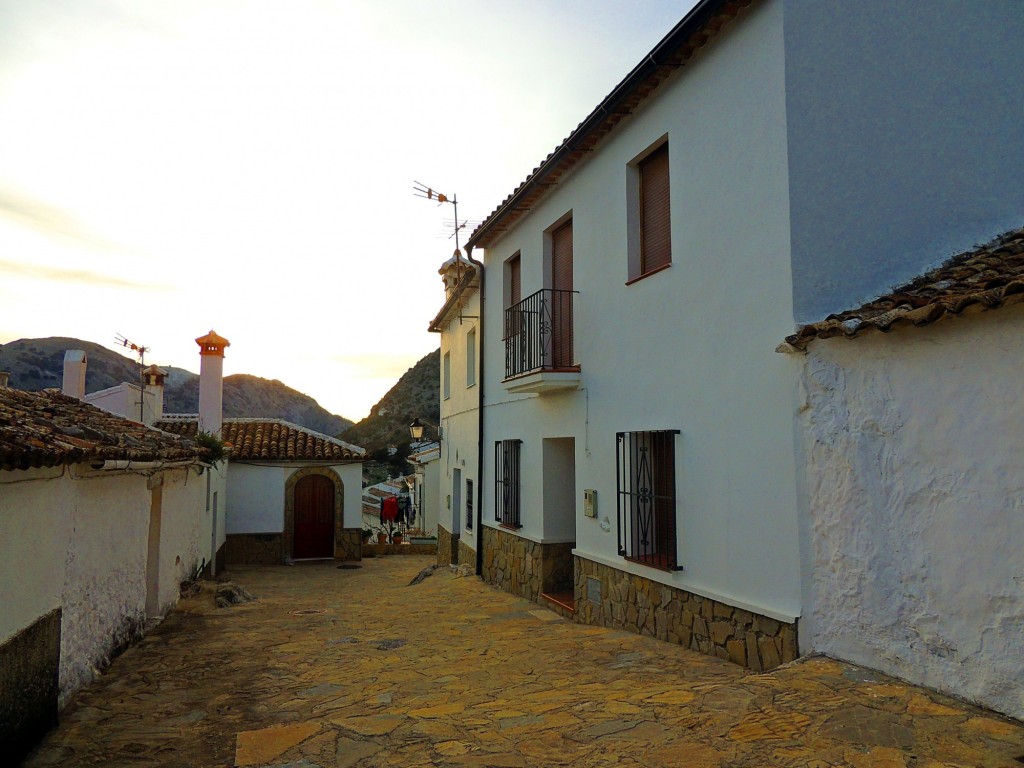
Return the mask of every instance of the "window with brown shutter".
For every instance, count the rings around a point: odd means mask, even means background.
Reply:
[[[666,143],[638,163],[640,199],[639,203],[640,253],[639,276],[645,275],[671,264],[671,240],[668,144]]]
[[[507,292],[508,302],[506,308],[516,306],[521,300],[521,262],[520,255],[517,254],[507,261],[508,269],[507,275],[508,283],[508,288]]]

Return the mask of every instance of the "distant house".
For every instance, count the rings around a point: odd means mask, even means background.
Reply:
[[[413,498],[416,511],[416,526],[424,536],[436,536],[439,522],[438,497],[440,482],[439,470],[440,466],[440,443],[434,442],[414,446],[408,458],[414,469]]]
[[[446,300],[429,327],[442,336],[440,534],[489,584],[554,607],[575,620],[648,634],[761,671],[819,649],[878,666],[1020,716],[1021,503],[1019,308],[971,322],[975,330],[922,329],[915,340],[812,341],[808,359],[775,353],[779,340],[839,309],[857,305],[1020,223],[1024,202],[1020,107],[1024,100],[1024,5],[1018,2],[823,3],[804,0],[701,0],[469,237],[466,255],[442,264]],[[974,306],[1005,302],[1019,290],[1015,273],[982,266],[1007,252],[1004,242],[966,256],[961,269],[984,274]],[[957,271],[907,293],[906,321],[929,321],[926,297],[966,279]],[[982,534],[968,519],[977,504],[988,529]],[[847,326],[826,320],[821,336]]]
[[[221,436],[229,448],[226,523],[228,564],[268,564],[320,558],[359,559],[361,547],[360,495],[364,449],[288,422],[272,419],[228,418],[222,423]],[[198,428],[198,418],[188,415],[164,419],[155,426],[174,435],[194,436]]]
[[[211,473],[204,451],[191,442],[111,414],[56,391],[22,392],[4,386],[0,386],[0,755],[16,761],[54,722],[59,709],[108,662],[114,652],[141,636],[150,620],[164,615],[178,600],[180,582],[193,578],[209,557],[213,515],[207,502]]]

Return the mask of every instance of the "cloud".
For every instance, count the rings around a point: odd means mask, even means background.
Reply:
[[[325,356],[330,362],[339,363],[351,369],[353,377],[371,379],[385,379],[396,380],[413,367],[420,358],[414,355],[382,354],[343,354]]]
[[[159,291],[170,290],[170,286],[158,284],[146,284],[128,280],[114,276],[81,270],[68,269],[52,267],[26,265],[0,259],[0,273],[12,274],[26,278],[52,282],[57,282],[83,284],[97,287],[124,288],[135,290],[155,290]]]
[[[0,188],[0,216],[10,219],[50,236],[64,237],[91,248],[110,251],[123,250],[120,246],[90,230],[75,218],[58,208],[8,189]]]

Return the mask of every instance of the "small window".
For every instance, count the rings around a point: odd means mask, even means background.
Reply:
[[[495,442],[495,520],[505,526],[515,528],[521,527],[520,516],[520,440],[510,439]]]
[[[442,383],[443,397],[446,400],[450,398],[450,391],[451,365],[450,352],[446,352],[443,357]]]
[[[670,180],[668,143],[665,142],[636,162],[631,176],[630,195],[633,199],[630,205],[630,228],[629,281],[636,280],[670,266],[672,261],[671,246]]]
[[[504,296],[506,309],[514,306],[520,302],[522,298],[521,293],[521,257],[518,252],[507,260],[505,274],[505,289]]]
[[[468,387],[475,385],[476,363],[476,332],[474,328],[468,332],[466,338],[466,383]]]
[[[466,525],[467,529],[472,530],[474,522],[473,518],[474,500],[473,489],[474,491],[474,484],[472,480],[466,479]]]
[[[677,560],[676,531],[675,437],[679,430],[623,432],[617,434],[617,498],[619,554],[632,561],[663,570],[680,570]]]

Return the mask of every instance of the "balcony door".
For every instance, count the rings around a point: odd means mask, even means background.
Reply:
[[[550,312],[551,326],[550,361],[548,365],[555,369],[573,367],[573,327],[572,304],[573,278],[573,236],[572,219],[552,231],[551,272],[550,284],[552,289]]]

